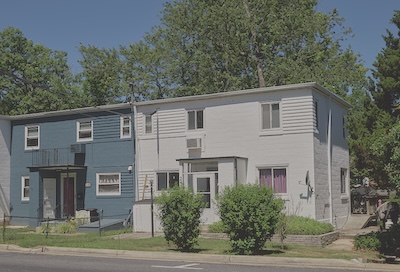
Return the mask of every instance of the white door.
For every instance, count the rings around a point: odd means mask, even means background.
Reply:
[[[43,181],[43,218],[55,218],[56,200],[56,179],[54,178],[44,178]]]
[[[216,213],[215,201],[215,197],[218,184],[216,182],[216,173],[200,173],[198,174],[193,174],[193,189],[196,194],[203,194],[203,200],[206,204],[205,208],[202,215],[202,221],[206,224],[210,224],[219,219]]]

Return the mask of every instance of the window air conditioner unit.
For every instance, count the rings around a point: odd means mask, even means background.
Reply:
[[[186,143],[187,149],[201,149],[202,145],[202,143],[201,138],[194,138],[190,139],[186,139]]]
[[[85,144],[72,144],[70,147],[71,154],[72,153],[85,153]]]

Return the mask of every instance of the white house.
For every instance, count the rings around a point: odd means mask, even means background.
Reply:
[[[4,219],[4,215],[9,216],[10,214],[10,209],[9,205],[10,201],[9,199],[10,193],[10,168],[11,134],[11,127],[10,122],[6,116],[0,116],[0,219],[2,223]],[[9,217],[6,217],[6,220],[9,221]]]
[[[150,206],[150,185],[153,184],[154,195],[178,182],[204,196],[204,200],[207,204],[202,219],[206,225],[219,220],[213,200],[221,190],[236,183],[256,183],[273,187],[275,194],[285,200],[287,213],[308,217],[333,224],[337,228],[342,228],[350,213],[349,170],[349,154],[344,125],[347,109],[351,106],[341,98],[315,83],[298,84],[167,99],[139,102],[134,105],[134,119],[136,138],[136,201],[134,205],[134,230],[139,231],[151,231]],[[159,222],[155,215],[155,228],[159,231]]]

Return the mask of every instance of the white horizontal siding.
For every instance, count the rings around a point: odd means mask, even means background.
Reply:
[[[314,132],[314,118],[313,97],[310,95],[306,96],[291,98],[287,98],[283,99],[282,104],[282,125],[283,133],[287,134],[290,133],[299,133]]]

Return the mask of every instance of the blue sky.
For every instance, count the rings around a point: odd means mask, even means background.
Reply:
[[[80,57],[77,47],[81,43],[85,45],[91,44],[101,48],[111,48],[139,41],[154,25],[159,24],[160,13],[166,0],[37,0],[0,0],[0,32],[6,27],[11,26],[21,29],[26,37],[49,48],[68,52],[68,59],[74,73],[79,71],[80,67],[77,61]],[[376,56],[385,45],[381,35],[386,35],[386,28],[397,33],[397,28],[388,23],[393,15],[394,10],[400,10],[400,1],[396,0],[320,0],[317,9],[323,12],[328,12],[334,8],[338,9],[340,14],[345,20],[345,26],[353,29],[354,36],[347,41],[345,45],[350,45],[356,53],[360,53],[366,67],[371,68]]]

